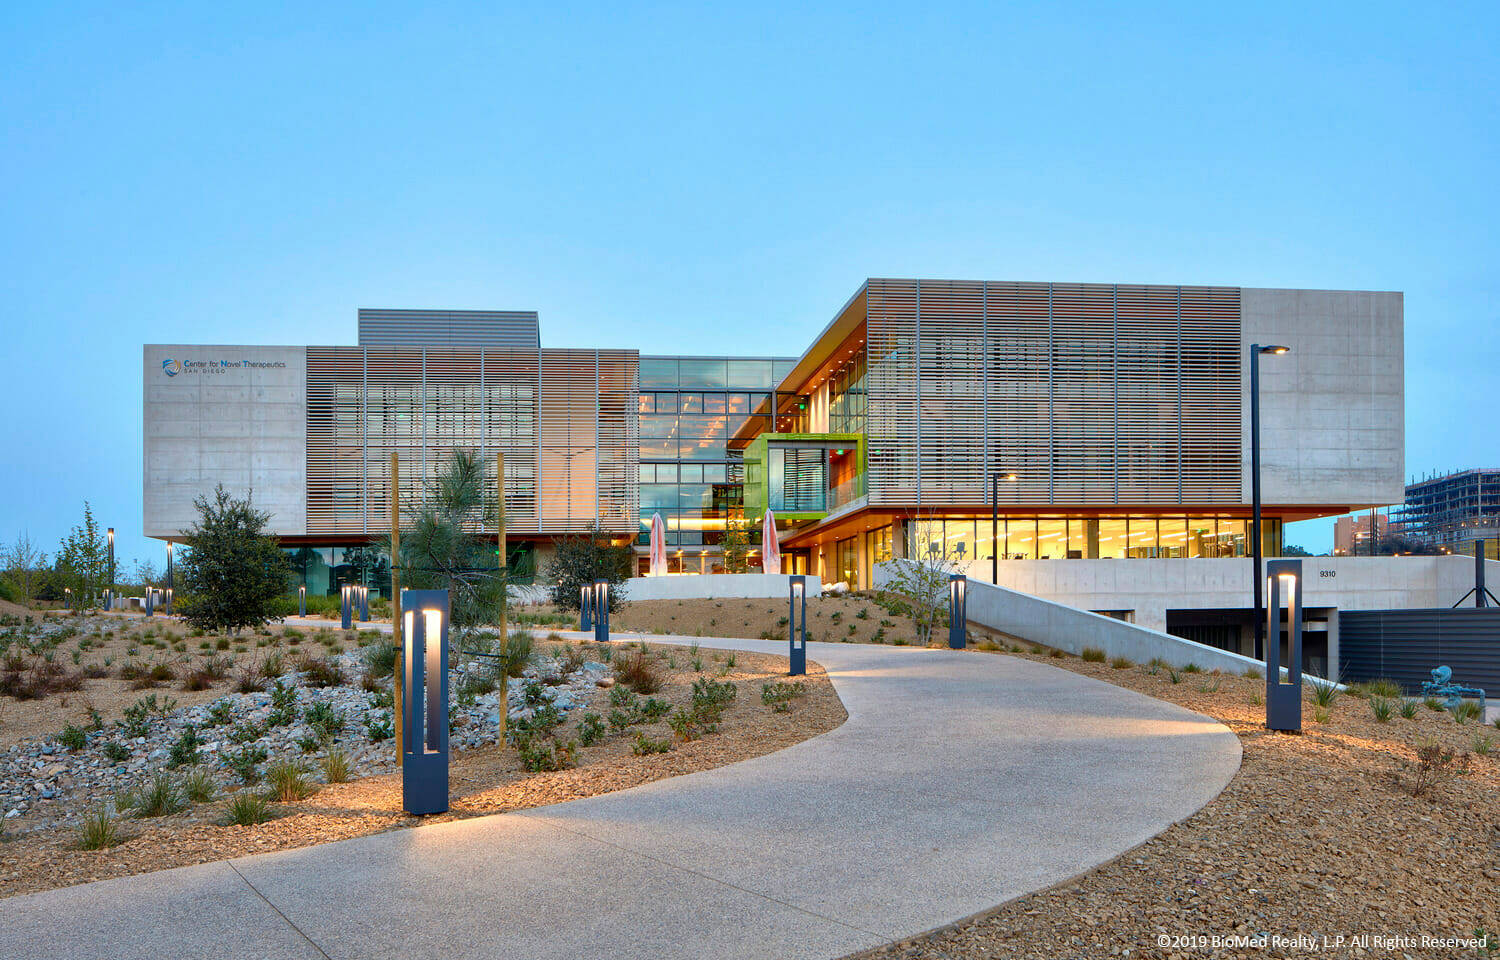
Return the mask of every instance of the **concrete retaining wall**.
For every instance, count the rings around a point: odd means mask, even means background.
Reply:
[[[624,585],[624,598],[628,601],[678,599],[770,598],[784,599],[789,596],[789,575],[753,574],[707,574],[703,575],[673,575],[657,577],[638,577],[627,580]],[[821,580],[815,576],[807,576],[807,596],[816,598],[822,594]]]
[[[1123,657],[1144,664],[1157,657],[1178,669],[1192,663],[1205,670],[1217,669],[1237,674],[1264,667],[1259,661],[1113,618],[972,579],[968,581],[967,604],[968,619],[971,624],[1076,655],[1088,647],[1102,650],[1109,657]],[[883,563],[877,567],[877,584],[882,584],[890,577]],[[895,560],[892,564],[913,563],[907,560]]]

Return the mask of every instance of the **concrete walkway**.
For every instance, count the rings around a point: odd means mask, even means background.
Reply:
[[[809,656],[826,667],[850,715],[840,728],[785,750],[726,767],[551,807],[398,831],[310,848],[113,880],[3,901],[0,957],[233,958],[830,958],[925,931],[1060,881],[1118,855],[1199,809],[1222,789],[1239,766],[1240,744],[1225,727],[1188,711],[1050,666],[1003,656],[868,645],[810,644]],[[703,645],[785,654],[786,643],[702,639]]]

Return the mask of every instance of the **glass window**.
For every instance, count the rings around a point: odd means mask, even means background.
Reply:
[[[678,395],[675,393],[657,393],[653,395],[654,397],[654,412],[660,414],[674,414],[678,412]]]
[[[640,393],[639,400],[638,412],[648,414],[656,412],[655,401],[655,394],[651,393]]]
[[[701,469],[702,473],[702,478],[705,482],[716,483],[723,483],[727,482],[727,466],[724,464],[705,464],[700,467],[693,465],[696,469]]]
[[[677,419],[673,417],[650,416],[652,417],[641,418],[639,426],[640,436],[643,441],[647,439],[659,439],[673,436],[677,431]]]
[[[789,359],[785,360],[773,360],[773,385],[778,384],[789,375],[796,364],[796,359]]]
[[[640,362],[640,383],[642,387],[670,387],[674,388],[678,386],[678,360],[674,358],[663,358],[641,357]]]
[[[728,363],[727,385],[734,387],[768,387],[772,385],[773,365],[770,360],[738,360],[730,359]]]
[[[680,466],[680,481],[685,482],[697,483],[703,481],[703,466],[694,464],[684,464]]]
[[[1067,523],[1067,544],[1066,557],[1071,559],[1098,558],[1098,534],[1097,521],[1085,519],[1070,519]]]
[[[1037,526],[1035,520],[1030,518],[1012,518],[1006,521],[1006,542],[1005,559],[1035,559]]]
[[[1159,523],[1159,556],[1166,557],[1178,558],[1187,556],[1187,520],[1183,518],[1160,518]]]
[[[727,386],[726,360],[706,360],[682,359],[678,361],[679,366],[680,386],[687,387],[723,388]]]
[[[642,423],[642,434],[639,444],[641,457],[666,458],[671,458],[675,459],[678,455],[677,442],[674,437],[652,438],[647,436]]]
[[[919,520],[913,522],[911,530],[912,539],[909,552],[911,558],[920,561],[942,549],[943,537],[943,520]]]
[[[1218,556],[1227,557],[1239,557],[1248,555],[1246,535],[1248,523],[1243,519],[1221,519],[1217,520],[1217,542]]]
[[[640,509],[643,514],[653,511],[662,510],[674,510],[677,505],[677,484],[642,484],[640,488]]]
[[[1126,556],[1127,544],[1127,524],[1125,519],[1104,518],[1098,521],[1099,537],[1099,558],[1122,558]]]
[[[704,411],[703,400],[703,395],[696,393],[685,393],[680,396],[680,412],[687,414],[702,414]]]
[[[975,521],[968,519],[947,519],[944,528],[945,552],[949,559],[963,563],[975,558]]]
[[[1129,544],[1128,556],[1134,558],[1146,558],[1155,557],[1158,544],[1157,533],[1157,522],[1155,518],[1138,518],[1129,518],[1128,525]]]
[[[721,394],[705,394],[702,398],[703,408],[702,412],[709,414],[724,414],[726,404],[725,395]]]
[[[1038,523],[1037,556],[1043,559],[1065,559],[1067,547],[1067,521],[1061,519],[1041,518]]]
[[[992,559],[994,545],[998,542],[1003,553],[1004,541],[1005,519],[999,519],[993,528],[993,539],[992,535],[992,524],[990,518],[983,518],[976,521],[976,541],[975,545],[976,557],[983,559]]]
[[[656,482],[656,464],[642,463],[639,468],[639,483],[652,483]]]
[[[1214,519],[1192,518],[1187,521],[1187,544],[1186,557],[1215,557],[1215,523]]]
[[[727,422],[725,417],[684,417],[679,422],[680,441],[679,456],[685,460],[725,460]]]
[[[737,414],[746,414],[750,413],[750,395],[742,393],[734,393],[726,395],[726,412]]]
[[[695,510],[700,511],[712,509],[712,487],[708,484],[689,484],[685,483],[678,486],[678,505],[684,511]]]

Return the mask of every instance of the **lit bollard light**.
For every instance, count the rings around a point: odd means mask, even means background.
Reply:
[[[966,645],[967,619],[966,607],[967,593],[967,576],[962,574],[950,575],[949,594],[950,608],[948,645],[950,649],[963,650]]]
[[[299,617],[306,618],[306,585],[299,586]]]
[[[586,632],[592,630],[592,601],[594,590],[593,585],[585,585],[580,588],[580,631]]]
[[[1302,643],[1303,637],[1302,560],[1273,560],[1266,563],[1268,595],[1265,641],[1266,689],[1266,727],[1274,731],[1300,732],[1302,728]],[[1280,680],[1281,641],[1281,602],[1284,595],[1287,602],[1288,618],[1287,628],[1288,644],[1287,683]]]
[[[370,620],[369,611],[369,592],[367,586],[361,585],[357,588],[359,600],[359,618],[360,622],[367,622]]]
[[[789,575],[789,600],[790,606],[788,622],[789,655],[790,663],[789,676],[806,675],[806,575]]]
[[[593,624],[596,642],[609,642],[609,581],[604,579],[595,580],[592,607]]]
[[[352,594],[352,587],[346,584],[341,587],[341,629],[348,630],[352,628],[352,615],[353,611]]]
[[[449,595],[447,590],[409,590],[402,593],[403,629],[403,742],[402,753],[403,809],[416,816],[446,812],[449,807],[449,730],[448,723]]]

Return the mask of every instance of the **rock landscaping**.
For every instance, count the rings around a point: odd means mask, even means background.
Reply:
[[[265,766],[282,761],[304,762],[314,768],[334,750],[346,757],[351,779],[396,769],[389,688],[374,693],[351,682],[318,687],[307,673],[293,670],[269,683],[269,690],[227,695],[192,707],[176,707],[172,694],[151,693],[126,710],[126,718],[91,731],[73,727],[81,741],[70,748],[57,738],[14,745],[0,755],[0,803],[13,834],[74,824],[94,807],[156,772],[191,767],[207,772],[222,789],[254,781]],[[564,713],[587,705],[601,687],[613,684],[607,664],[588,660],[566,675],[561,663],[547,656],[508,685],[508,716],[511,722],[528,720],[544,702]],[[450,671],[450,690],[461,692],[450,708],[450,747],[456,752],[497,741],[499,692],[465,696],[466,673]],[[351,652],[324,660],[346,679],[363,675],[364,657]]]
[[[780,749],[840,725],[847,715],[818,665],[793,689],[780,690],[787,664],[783,657],[624,642],[602,645],[536,638],[530,664],[508,683],[507,744],[497,743],[499,699],[485,668],[460,663],[450,676],[452,732],[451,810],[437,817],[413,818],[404,813],[390,730],[389,673],[367,678],[370,665],[384,662],[379,635],[261,633],[232,641],[246,663],[214,684],[260,683],[265,689],[188,691],[162,683],[136,690],[117,675],[125,646],[142,644],[143,623],[105,617],[103,622],[77,621],[86,655],[115,650],[109,675],[84,680],[76,689],[21,701],[0,697],[16,711],[1,718],[0,735],[37,728],[36,715],[66,717],[65,728],[0,747],[0,795],[10,819],[0,818],[0,897],[123,875],[338,840],[384,830],[562,802],[713,767]],[[65,651],[33,625],[11,634],[28,674],[45,654]],[[183,654],[182,645],[200,641],[216,652],[218,640],[189,638],[169,629],[163,639],[178,679],[214,653]]]

